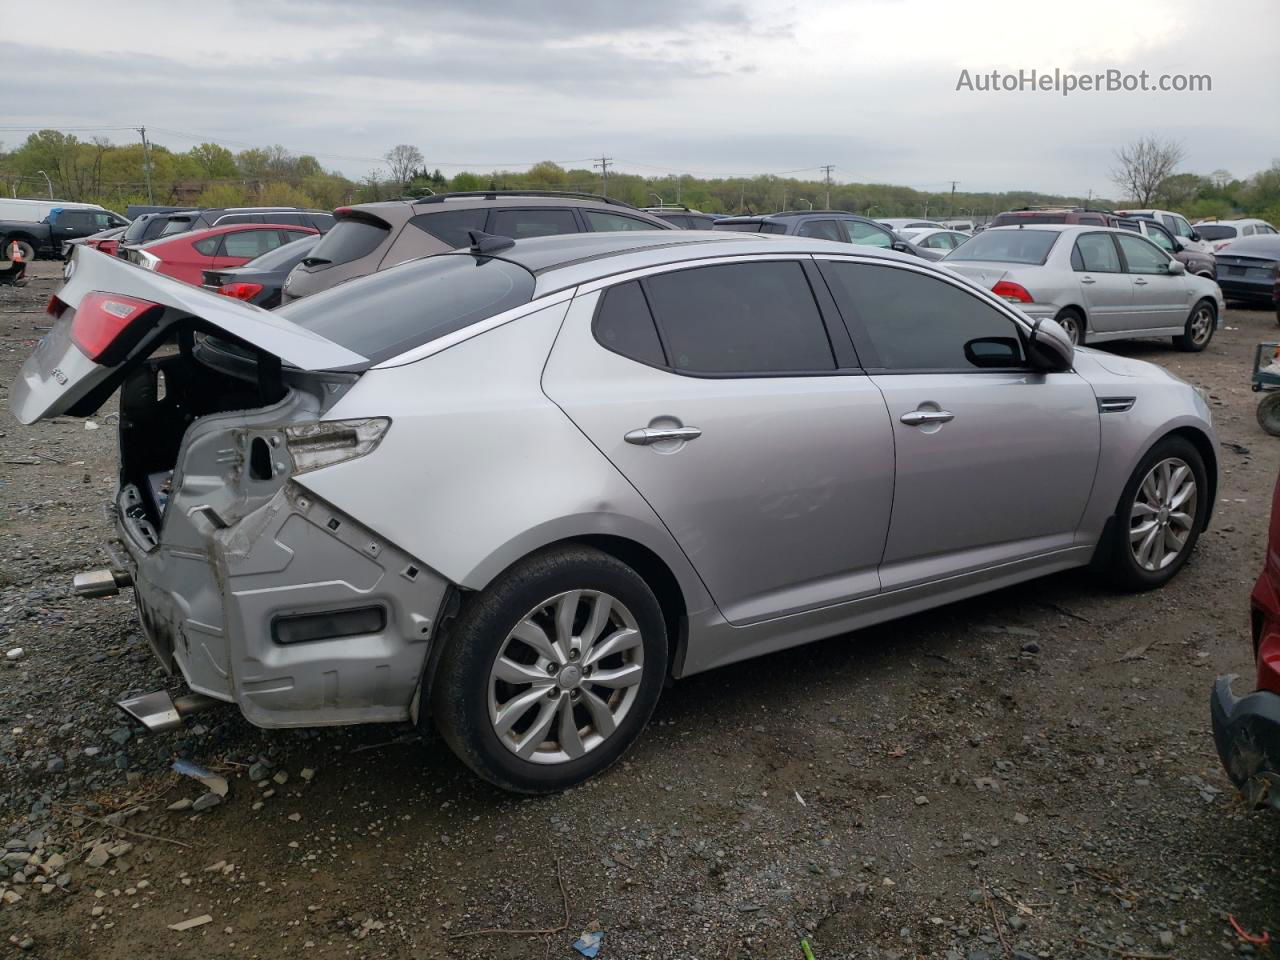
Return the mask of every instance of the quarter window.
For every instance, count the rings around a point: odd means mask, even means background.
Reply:
[[[795,373],[834,371],[835,361],[817,305],[800,263],[775,261],[718,265],[681,270],[648,278],[643,282],[671,365],[679,371],[719,374]]]
[[[836,221],[832,220],[813,220],[802,223],[796,233],[800,236],[818,238],[843,242],[844,238]]]
[[[580,231],[572,211],[561,209],[507,209],[494,211],[489,230],[490,234],[518,239],[541,236],[576,233]]]
[[[1158,274],[1167,273],[1169,260],[1167,255],[1142,237],[1125,234],[1115,236],[1123,252],[1128,274]]]
[[[215,254],[222,239],[220,235],[215,235],[196,241],[193,245],[196,250],[203,255],[212,256]]]
[[[598,342],[610,350],[632,359],[652,365],[664,366],[666,361],[653,319],[643,292],[638,281],[632,281],[608,289],[602,297],[593,325],[593,331]]]
[[[1072,255],[1072,266],[1076,272],[1114,273],[1122,272],[1118,254],[1110,234],[1102,233],[1087,233],[1077,239]]]
[[[467,209],[448,210],[414,216],[410,221],[412,225],[452,248],[466,247],[470,245],[469,231],[483,231],[489,211],[484,208],[476,207]]]
[[[229,233],[222,236],[223,243],[218,255],[232,258],[254,258],[279,246],[281,242],[281,234],[274,230],[255,230]]]
[[[1022,343],[1015,323],[991,305],[943,280],[903,268],[828,261],[821,266],[838,304],[855,335],[865,365],[893,371],[959,370],[1019,367],[1026,364]]]
[[[651,224],[633,217],[618,214],[587,209],[580,210],[592,231],[601,232],[607,232],[660,229]]]

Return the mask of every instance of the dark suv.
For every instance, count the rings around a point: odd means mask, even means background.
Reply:
[[[892,230],[873,220],[842,211],[792,211],[762,215],[728,217],[717,221],[711,229],[729,231],[767,233],[811,237],[896,250],[930,260],[940,260],[947,251],[919,247],[902,238]]]
[[[336,209],[337,224],[290,273],[282,293],[284,303],[325,290],[341,282],[376,272],[403,262],[467,246],[471,230],[515,239],[558,234],[636,230],[672,230],[676,227],[625,202],[589,194],[561,192],[519,192],[479,191],[443,194],[417,199],[370,203]]]
[[[713,224],[724,216],[691,209],[686,206],[663,205],[658,207],[645,207],[641,209],[681,229],[711,229]]]

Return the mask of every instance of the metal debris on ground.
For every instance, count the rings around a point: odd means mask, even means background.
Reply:
[[[224,777],[217,775],[200,765],[183,759],[175,759],[171,768],[178,773],[196,779],[207,787],[211,793],[215,794],[219,797],[226,797],[229,788],[227,781]]]

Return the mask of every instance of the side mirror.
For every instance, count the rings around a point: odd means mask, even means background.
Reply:
[[[1071,369],[1074,355],[1074,347],[1067,333],[1055,321],[1045,318],[1038,318],[1033,321],[1028,338],[1027,349],[1029,359],[1036,369],[1046,372],[1063,372]]]
[[[1192,229],[1189,236],[1191,240],[1199,243],[1202,239],[1201,235],[1196,230]]]
[[[894,241],[891,246],[894,251],[905,253],[910,253],[912,252],[908,244],[902,241]]]
[[[1167,270],[1170,275],[1182,275],[1186,273],[1186,267],[1181,261],[1175,259],[1168,261]]]
[[[1012,368],[1020,366],[1022,362],[1021,344],[1015,337],[987,337],[974,339],[965,343],[963,349],[966,360],[973,366],[979,368]]]
[[[1175,249],[1180,252],[1185,251],[1187,247],[1186,241],[1179,237],[1174,237],[1173,241]]]

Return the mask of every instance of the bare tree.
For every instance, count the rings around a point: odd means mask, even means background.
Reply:
[[[1174,141],[1161,139],[1152,134],[1115,150],[1116,165],[1111,172],[1112,179],[1139,208],[1149,206],[1162,182],[1172,174],[1185,155],[1183,147]]]
[[[390,169],[392,179],[399,183],[403,190],[414,172],[422,165],[424,160],[422,153],[414,146],[406,144],[401,144],[394,147],[386,153],[384,157]]]

